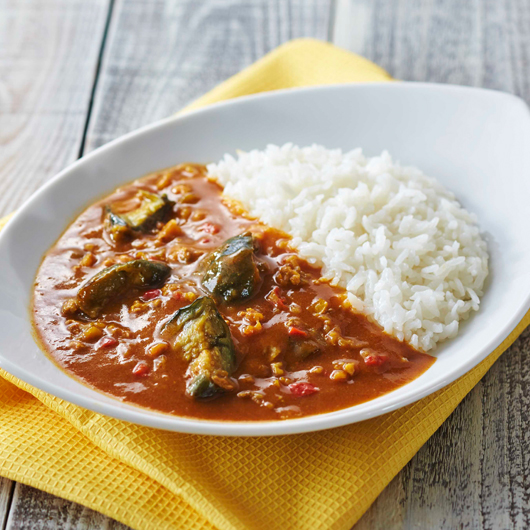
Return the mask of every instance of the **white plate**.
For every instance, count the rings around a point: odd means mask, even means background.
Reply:
[[[530,114],[525,104],[516,97],[487,90],[429,84],[389,83],[334,86],[282,91],[230,101],[158,123],[118,139],[79,160],[38,191],[17,213],[0,235],[0,367],[37,388],[91,410],[142,425],[183,432],[223,435],[276,435],[326,429],[381,415],[417,400],[447,385],[475,366],[502,342],[530,307]],[[386,149],[402,163],[416,165],[454,191],[464,206],[478,215],[482,231],[486,234],[491,258],[491,277],[479,312],[463,326],[458,337],[437,349],[438,359],[426,373],[407,385],[375,400],[340,411],[305,418],[274,422],[238,423],[194,420],[153,412],[120,402],[88,388],[58,369],[37,346],[31,334],[29,307],[36,272],[42,256],[74,217],[93,201],[119,185],[158,169],[186,161],[207,162],[218,160],[224,153],[265,147],[269,143],[281,144],[289,141],[303,146],[314,142],[348,150],[360,145],[370,157]]]

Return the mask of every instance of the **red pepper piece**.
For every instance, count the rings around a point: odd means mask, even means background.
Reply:
[[[388,357],[381,355],[369,355],[365,357],[364,356],[364,361],[367,366],[372,366],[379,367],[383,365],[386,361]]]
[[[139,361],[134,368],[133,367],[132,373],[137,376],[146,376],[149,372],[149,366],[143,361]]]
[[[288,309],[288,307],[285,302],[285,300],[281,298],[280,294],[281,294],[280,288],[277,286],[275,286],[267,297],[268,300],[281,309],[284,310]]]
[[[309,383],[305,382],[297,382],[289,385],[289,389],[292,394],[298,396],[308,396],[313,394],[319,392],[319,388]]]
[[[219,233],[220,229],[220,227],[212,223],[208,222],[205,222],[199,229],[199,231],[205,232],[213,235]]]
[[[292,326],[290,328],[289,326],[288,334],[292,337],[302,338],[306,338],[309,334],[307,332],[299,328]]]
[[[178,301],[182,300],[183,299],[183,295],[181,291],[176,291],[172,293],[172,298]]]
[[[145,291],[141,297],[143,301],[148,301],[153,299],[156,298],[162,294],[162,293],[160,289],[154,289],[146,291]]]
[[[113,337],[107,336],[108,337],[103,337],[99,342],[99,348],[110,348],[115,346],[118,345],[118,340]]]

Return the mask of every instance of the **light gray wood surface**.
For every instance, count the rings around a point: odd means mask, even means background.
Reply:
[[[516,93],[530,102],[530,2],[526,0],[312,0],[231,0],[114,0],[0,1],[0,47],[0,212],[8,211],[81,152],[87,152],[120,135],[172,113],[286,40],[302,36],[327,39],[377,62],[396,78],[483,86]],[[526,368],[530,355],[530,334],[528,330],[496,364],[432,438],[390,484],[356,526],[356,530],[422,528],[524,529],[530,527],[530,487],[528,478],[530,455],[529,415],[530,377]],[[126,528],[95,512],[23,485],[0,480],[0,529],[42,529],[97,530]],[[111,15],[105,40],[104,33],[108,10]],[[100,49],[102,53],[101,68],[97,68]],[[16,19],[17,31],[8,22]]]
[[[11,502],[13,487],[14,489],[14,483],[4,478],[0,477],[0,528],[4,528],[6,522]]]
[[[126,1],[116,0],[92,115],[86,141],[87,152],[125,133],[174,113],[221,82],[239,71],[282,43],[294,38],[308,36],[327,40],[330,17],[330,0],[189,0],[177,2],[164,0]]]
[[[12,505],[7,522],[6,529],[12,530],[127,530],[128,527],[86,507],[73,503],[52,495],[18,483],[13,494]]]
[[[0,216],[13,211],[43,183],[77,158],[83,136],[108,7],[108,0],[0,0]]]

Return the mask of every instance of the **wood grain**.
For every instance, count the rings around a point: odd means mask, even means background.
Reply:
[[[36,189],[77,157],[83,132],[107,9],[107,0],[2,0],[0,7],[0,215],[13,211]]]
[[[93,113],[86,141],[87,152],[133,129],[170,115],[287,40],[305,36],[326,39],[328,33],[330,0],[191,0],[176,2],[164,0],[134,1],[118,0],[115,6]]]
[[[104,530],[128,530],[126,526],[111,519],[99,513],[77,504],[69,502],[49,494],[21,484],[16,484],[13,500],[13,507],[9,515],[6,530]]]
[[[521,529],[530,527],[530,482],[528,476],[530,447],[528,401],[530,380],[525,367],[530,360],[530,331],[528,331],[509,349],[401,473],[394,479],[356,526],[354,530],[419,528],[442,529],[464,528],[481,529]],[[465,3],[454,0],[338,0],[334,24],[333,42],[377,62],[398,79],[462,84],[492,88],[514,93],[530,102],[530,2],[514,0],[481,0]]]
[[[12,491],[14,487],[14,483],[13,482],[2,477],[0,477],[0,529],[4,529],[6,524],[12,496]]]
[[[463,3],[458,0],[338,0],[335,12],[333,43],[360,54],[382,66],[397,79],[447,83],[486,87],[515,93],[528,101],[530,97],[530,3],[526,0],[478,0]]]

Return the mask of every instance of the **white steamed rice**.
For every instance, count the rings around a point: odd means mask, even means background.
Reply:
[[[250,213],[265,223],[289,233],[301,256],[322,267],[324,276],[347,290],[349,299],[353,306],[377,321],[386,331],[424,351],[432,349],[436,343],[456,335],[461,321],[478,309],[488,271],[488,257],[486,244],[480,235],[476,217],[461,206],[452,193],[416,168],[399,166],[386,151],[378,157],[366,158],[360,148],[344,153],[339,149],[330,150],[318,145],[301,148],[287,143],[281,147],[270,145],[263,151],[239,152],[236,159],[228,154],[219,163],[208,165],[208,173],[225,186],[224,194],[243,203]]]

